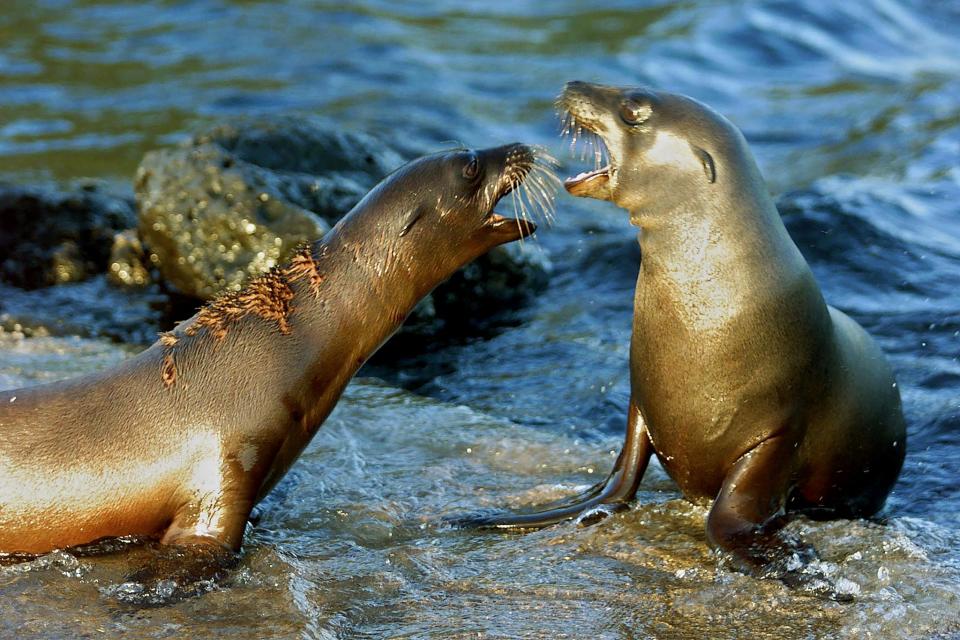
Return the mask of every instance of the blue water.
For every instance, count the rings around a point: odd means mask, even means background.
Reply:
[[[545,253],[553,266],[551,285],[511,326],[493,337],[451,346],[376,383],[358,383],[285,483],[265,504],[265,519],[248,533],[244,563],[236,582],[195,602],[143,613],[118,612],[99,588],[115,579],[117,560],[48,560],[21,572],[0,574],[2,624],[39,637],[56,637],[80,608],[88,613],[84,628],[158,636],[199,623],[208,634],[267,637],[926,637],[960,634],[960,38],[960,4],[933,0],[661,2],[488,1],[390,2],[87,2],[7,0],[0,16],[0,178],[25,182],[90,177],[128,184],[144,151],[177,141],[195,128],[234,115],[297,113],[326,116],[348,127],[372,132],[413,154],[459,141],[477,147],[518,140],[547,145],[575,174],[580,167],[561,146],[552,101],[567,79],[650,85],[695,96],[728,116],[747,136],[792,235],[811,264],[828,301],[856,318],[879,340],[896,370],[909,425],[909,456],[880,522],[796,523],[838,575],[859,585],[857,603],[844,607],[815,602],[726,570],[706,548],[701,509],[687,505],[655,466],[640,493],[641,508],[588,530],[561,527],[523,537],[480,537],[405,528],[410,518],[461,508],[534,502],[585,483],[606,472],[621,437],[629,389],[627,354],[638,249],[625,213],[608,204],[559,197],[557,222],[525,250]],[[8,334],[0,344],[0,384],[10,387],[108,365],[128,352],[96,341],[57,338],[23,339]],[[387,436],[368,425],[379,420],[397,425]],[[63,366],[76,352],[83,367]]]

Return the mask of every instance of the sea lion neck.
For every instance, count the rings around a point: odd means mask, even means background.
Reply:
[[[706,247],[728,246],[730,258],[735,258],[739,266],[763,262],[764,256],[760,247],[774,246],[782,253],[793,254],[798,252],[784,225],[776,208],[766,191],[743,189],[738,199],[723,194],[720,198],[716,192],[734,191],[743,187],[738,181],[729,181],[698,190],[686,190],[686,198],[673,202],[669,208],[654,203],[649,206],[629,211],[631,223],[641,229],[639,240],[645,261],[674,260],[691,266],[702,263],[705,256],[701,254]],[[725,202],[737,202],[737,206],[727,206]],[[692,261],[694,255],[700,256]]]
[[[448,276],[437,263],[409,243],[393,228],[369,224],[359,217],[355,219],[345,219],[323,238],[312,244],[312,255],[320,271],[337,273],[336,279],[342,284],[331,282],[324,292],[325,298],[338,298],[345,292],[349,292],[350,306],[377,308],[392,316],[399,314],[404,318],[417,302]]]

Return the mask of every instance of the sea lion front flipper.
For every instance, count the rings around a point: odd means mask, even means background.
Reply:
[[[141,605],[164,605],[207,592],[226,577],[230,569],[236,565],[243,534],[252,506],[251,500],[240,498],[230,500],[211,494],[205,494],[199,503],[187,502],[179,510],[160,542],[151,549],[152,555],[147,563],[126,576],[125,581],[115,592],[120,601]]]
[[[636,404],[631,403],[624,445],[611,472],[605,481],[597,484],[573,499],[554,503],[544,510],[530,513],[482,514],[457,517],[447,519],[448,523],[458,527],[508,530],[537,529],[578,517],[581,525],[595,524],[611,513],[626,508],[636,493],[653,451],[644,421]]]
[[[785,462],[794,449],[794,443],[782,434],[767,439],[740,457],[726,477],[707,518],[707,536],[711,545],[728,553],[737,569],[763,578],[775,578],[790,587],[843,602],[851,601],[851,595],[838,592],[830,580],[809,563],[818,559],[815,549],[802,541],[785,536],[781,530],[785,524],[785,504],[793,471]]]
[[[157,606],[173,604],[181,600],[208,592],[227,577],[229,571],[237,564],[240,555],[212,540],[204,543],[178,544],[152,544],[150,550],[151,554],[149,560],[126,576],[123,583],[112,589],[113,595],[119,600],[128,604]]]

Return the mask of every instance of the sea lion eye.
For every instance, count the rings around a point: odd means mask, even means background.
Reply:
[[[479,172],[479,165],[478,158],[473,154],[469,163],[464,166],[463,171],[463,177],[469,179],[475,179]]]
[[[641,104],[633,100],[627,100],[621,106],[620,111],[620,115],[623,121],[630,125],[636,125],[641,123],[648,119],[651,113],[651,109],[649,105]]]

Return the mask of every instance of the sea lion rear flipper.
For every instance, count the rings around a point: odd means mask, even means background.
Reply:
[[[540,511],[530,513],[490,514],[475,514],[445,519],[448,524],[465,528],[520,530],[541,528],[567,520],[577,518],[582,525],[594,524],[613,512],[624,509],[636,493],[653,451],[642,416],[635,404],[631,403],[624,446],[611,472],[605,481],[597,484],[571,500],[559,501]]]
[[[794,449],[794,443],[783,435],[776,435],[767,439],[740,457],[726,477],[707,518],[707,536],[711,545],[728,553],[740,571],[766,578],[776,578],[788,586],[843,602],[850,602],[851,595],[838,592],[830,580],[810,563],[818,559],[815,549],[802,541],[785,536],[781,530],[786,522],[784,515],[793,469],[785,462]]]

